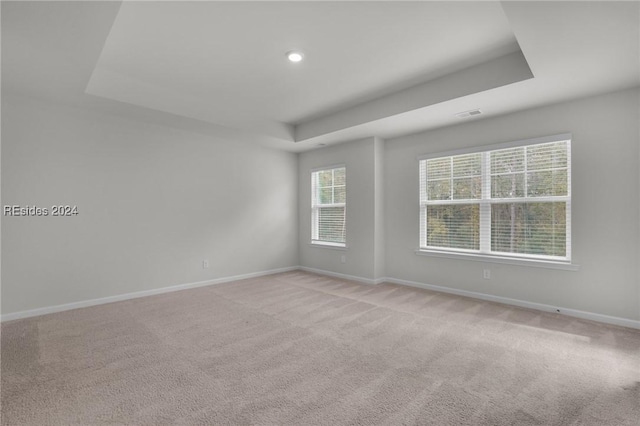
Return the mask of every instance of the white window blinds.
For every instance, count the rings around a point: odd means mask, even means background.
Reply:
[[[571,197],[570,174],[570,140],[559,140],[549,142],[425,159],[420,161],[420,247],[424,249],[471,252],[490,255],[539,258],[570,261],[570,213]]]
[[[482,158],[480,154],[470,154],[438,158],[421,161],[421,173],[425,192],[422,200],[424,221],[428,225],[423,236],[424,246],[434,247],[479,250],[480,246],[479,223],[479,201],[481,197],[482,169]]]
[[[312,172],[312,242],[341,246],[345,246],[346,236],[346,168],[342,166]]]

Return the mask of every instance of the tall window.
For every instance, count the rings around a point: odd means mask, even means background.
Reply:
[[[345,247],[346,237],[346,170],[344,166],[341,166],[314,171],[312,174],[312,243]]]
[[[570,261],[570,249],[571,163],[569,139],[547,138],[543,143],[516,143],[485,151],[427,158],[420,161],[420,249],[566,261]]]

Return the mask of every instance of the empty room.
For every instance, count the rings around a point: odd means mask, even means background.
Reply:
[[[640,413],[640,1],[254,1],[1,1],[1,425],[639,425]]]

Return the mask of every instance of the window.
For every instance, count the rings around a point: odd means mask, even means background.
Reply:
[[[346,217],[346,170],[344,166],[340,166],[316,171],[312,172],[312,243],[344,247],[346,240],[346,231],[345,227]]]
[[[570,262],[571,159],[569,134],[560,136],[496,146],[490,150],[420,159],[420,250],[443,251],[494,256]]]

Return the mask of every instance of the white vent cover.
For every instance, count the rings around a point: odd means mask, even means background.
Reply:
[[[462,112],[455,114],[458,118],[466,118],[468,117],[480,115],[482,113],[481,110],[477,109],[473,109],[475,110],[471,110],[463,112]]]

